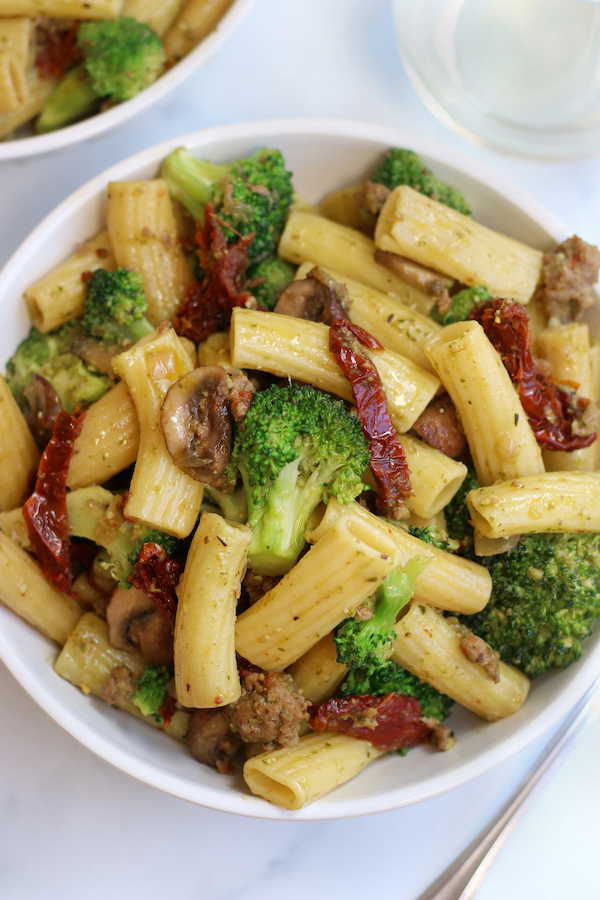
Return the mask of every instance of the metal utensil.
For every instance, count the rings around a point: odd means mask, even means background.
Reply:
[[[477,892],[495,859],[535,795],[563,759],[563,755],[586,725],[593,721],[600,711],[600,675],[568,716],[552,741],[536,761],[513,796],[488,827],[418,900],[471,900]]]

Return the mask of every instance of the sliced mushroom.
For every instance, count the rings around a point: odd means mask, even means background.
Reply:
[[[375,261],[389,269],[401,279],[419,289],[429,296],[440,297],[445,296],[454,283],[452,279],[434,270],[421,265],[410,259],[394,253],[377,249],[375,253]]]
[[[221,366],[207,366],[198,368],[187,374],[170,388],[163,403],[161,418],[162,428],[168,450],[177,466],[194,479],[209,484],[215,483],[223,474],[228,465],[231,453],[232,430],[229,409],[229,395],[227,374]]]
[[[102,341],[91,338],[81,338],[73,342],[71,348],[71,352],[114,380],[118,379],[112,367],[112,359],[117,355],[123,352],[124,346],[118,343],[108,344]]]
[[[24,415],[28,426],[39,446],[45,447],[52,436],[56,418],[62,409],[60,398],[51,383],[38,374],[33,374],[31,380],[24,391],[24,395],[31,409]]]
[[[292,316],[330,325],[336,319],[349,319],[344,303],[347,298],[347,291],[345,285],[340,285],[323,270],[317,266],[307,273],[305,279],[292,282],[282,293],[275,308],[276,313]]]
[[[455,459],[460,457],[466,448],[466,437],[461,423],[457,416],[456,411],[448,395],[444,394],[430,403],[416,421],[413,426],[414,431],[436,449],[450,457]]]
[[[275,307],[276,313],[313,321],[318,321],[329,298],[329,288],[315,278],[307,276],[306,278],[293,282],[284,289]]]
[[[146,660],[158,666],[171,665],[173,658],[173,638],[166,620],[148,596],[141,590],[134,588],[126,590],[118,588],[114,593],[108,605],[106,612],[110,643],[114,648],[130,652],[139,649]]]

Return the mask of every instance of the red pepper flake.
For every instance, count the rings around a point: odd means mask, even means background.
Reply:
[[[318,734],[326,730],[343,733],[359,739],[368,741],[381,750],[390,751],[420,744],[430,737],[432,730],[431,726],[421,721],[422,714],[420,704],[415,698],[391,692],[382,697],[376,697],[372,695],[354,695],[343,698],[333,698],[317,706],[309,707],[310,725]]]
[[[34,491],[23,507],[23,513],[34,553],[42,565],[44,576],[54,583],[57,588],[71,596],[72,577],[70,555],[70,533],[66,499],[66,483],[74,442],[81,430],[84,415],[72,416],[62,410],[56,418],[52,436],[41,458]]]
[[[83,54],[77,45],[77,35],[80,22],[75,22],[67,28],[59,28],[53,23],[50,27],[39,26],[37,32],[37,38],[41,46],[35,61],[40,77],[45,78],[52,76],[62,78],[68,70],[83,59]]]
[[[181,564],[170,558],[161,545],[153,542],[145,542],[141,549],[133,569],[133,573],[130,579],[133,586],[144,591],[150,598],[169,623],[171,630],[174,631],[177,600],[175,589],[179,582],[182,570]]]
[[[173,319],[173,326],[178,335],[189,338],[195,343],[202,342],[213,333],[228,329],[232,307],[245,305],[251,295],[245,288],[245,277],[248,258],[248,249],[255,235],[242,236],[235,244],[228,247],[223,229],[212,205],[208,204],[205,209],[205,222],[204,231],[199,231],[196,236],[200,263],[205,274],[204,281],[192,283],[181,306]]]
[[[81,280],[83,284],[87,286],[93,275],[93,271],[90,270],[82,272],[81,276]]]
[[[523,306],[515,301],[500,299],[483,301],[470,312],[469,319],[479,322],[500,356],[515,386],[519,392],[522,404],[538,443],[546,449],[570,451],[590,446],[597,437],[596,433],[590,433],[585,430],[585,414],[591,401],[561,389],[547,377],[536,372],[531,350],[532,338],[528,317]]]
[[[165,727],[169,725],[177,709],[176,701],[174,697],[167,695],[161,706],[159,706],[158,713],[163,719],[162,727]]]
[[[358,351],[356,343],[375,351],[383,350],[382,345],[364,329],[345,320],[335,319],[330,327],[329,335],[330,349],[343,372],[351,384],[360,421],[371,452],[371,467],[379,488],[380,495],[376,504],[381,508],[388,508],[394,518],[401,518],[407,513],[405,498],[412,494],[409,471],[404,450],[398,439],[396,431],[392,423],[378,372],[372,360]]]

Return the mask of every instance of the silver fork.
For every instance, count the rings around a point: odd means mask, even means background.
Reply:
[[[465,851],[418,900],[471,900],[477,892],[495,859],[535,795],[545,783],[561,761],[564,753],[572,744],[584,727],[593,721],[600,711],[600,675],[568,716],[552,741],[536,761],[513,796],[492,822]]]

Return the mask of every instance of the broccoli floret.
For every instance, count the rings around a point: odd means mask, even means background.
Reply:
[[[80,320],[75,319],[50,332],[42,333],[33,327],[28,337],[20,343],[14,355],[7,364],[7,382],[21,409],[27,412],[28,404],[23,393],[33,374],[39,374],[51,383],[59,396],[63,408],[70,413],[80,404],[86,406],[100,399],[113,385],[113,381],[70,351],[74,342],[83,337],[84,333]]]
[[[235,478],[239,468],[245,486],[252,536],[249,551],[249,567],[258,574],[279,575],[286,573],[295,563],[304,545],[304,532],[309,516],[320,502],[334,495],[341,503],[350,503],[364,488],[360,478],[371,459],[359,420],[348,412],[344,403],[309,386],[290,385],[283,388],[273,386],[254,395],[252,406],[243,422],[236,430],[228,476]]]
[[[258,281],[249,288],[261,305],[272,311],[275,307],[282,292],[294,279],[296,268],[278,257],[264,260],[253,266],[248,268],[247,275],[249,281]]]
[[[244,159],[239,159],[228,165],[216,165],[196,159],[186,148],[180,148],[168,156],[162,166],[161,175],[167,182],[171,196],[182,204],[200,223],[204,224],[204,207],[211,202],[218,213],[220,222],[225,225],[225,232],[228,243],[236,242],[240,235],[255,234],[249,249],[249,259],[256,261],[275,255],[292,197],[291,173],[286,170],[282,155],[278,150],[263,149]]]
[[[460,546],[460,541],[449,538],[447,531],[441,527],[435,526],[427,526],[422,528],[415,526],[410,526],[408,530],[410,534],[431,545],[448,552],[456,552]]]
[[[84,63],[67,74],[47,100],[36,124],[37,133],[45,133],[64,126],[89,113],[104,99],[114,103],[131,99],[155,81],[161,72],[165,58],[161,41],[149,25],[128,17],[122,17],[116,20],[91,21],[82,23],[78,29],[77,43],[84,56]]]
[[[142,276],[137,272],[120,268],[112,272],[101,268],[93,273],[88,283],[83,308],[82,322],[85,329],[89,334],[112,342],[121,342],[125,340],[136,342],[153,331],[153,327],[144,314],[147,309]]]
[[[581,656],[581,640],[590,634],[591,620],[600,614],[600,535],[588,533],[570,534],[544,534],[523,535],[515,548],[504,554],[477,559],[490,571],[493,587],[491,598],[484,610],[471,616],[462,617],[462,621],[476,634],[483,638],[500,653],[501,659],[520,668],[531,678],[541,675],[550,667],[567,667]]]
[[[152,715],[157,722],[162,722],[164,718],[158,713],[167,696],[166,686],[171,677],[169,672],[152,664],[148,664],[138,680],[136,693],[131,698],[132,703],[139,708],[143,715],[148,716]]]
[[[370,675],[390,657],[395,639],[394,627],[400,610],[408,603],[414,592],[416,579],[430,561],[426,556],[413,557],[403,568],[397,569],[388,576],[377,590],[373,616],[367,620],[346,619],[338,629],[334,640],[337,648],[337,660],[353,669],[360,669],[365,676]]]
[[[490,300],[492,296],[485,287],[477,285],[463,290],[452,296],[451,305],[447,312],[442,315],[435,307],[430,314],[434,320],[445,326],[461,321],[465,321],[468,317],[474,307],[480,302],[484,300]]]
[[[471,210],[461,192],[440,182],[413,151],[395,148],[388,152],[382,164],[371,176],[371,181],[382,184],[391,191],[401,185],[406,185],[466,215],[471,215]]]
[[[414,697],[419,701],[423,716],[433,717],[441,721],[448,716],[453,700],[426,683],[421,681],[415,676],[398,664],[388,660],[378,667],[369,675],[366,670],[358,669],[352,669],[340,687],[340,692],[344,695],[350,695],[371,694],[375,696],[381,696],[391,692]]]

